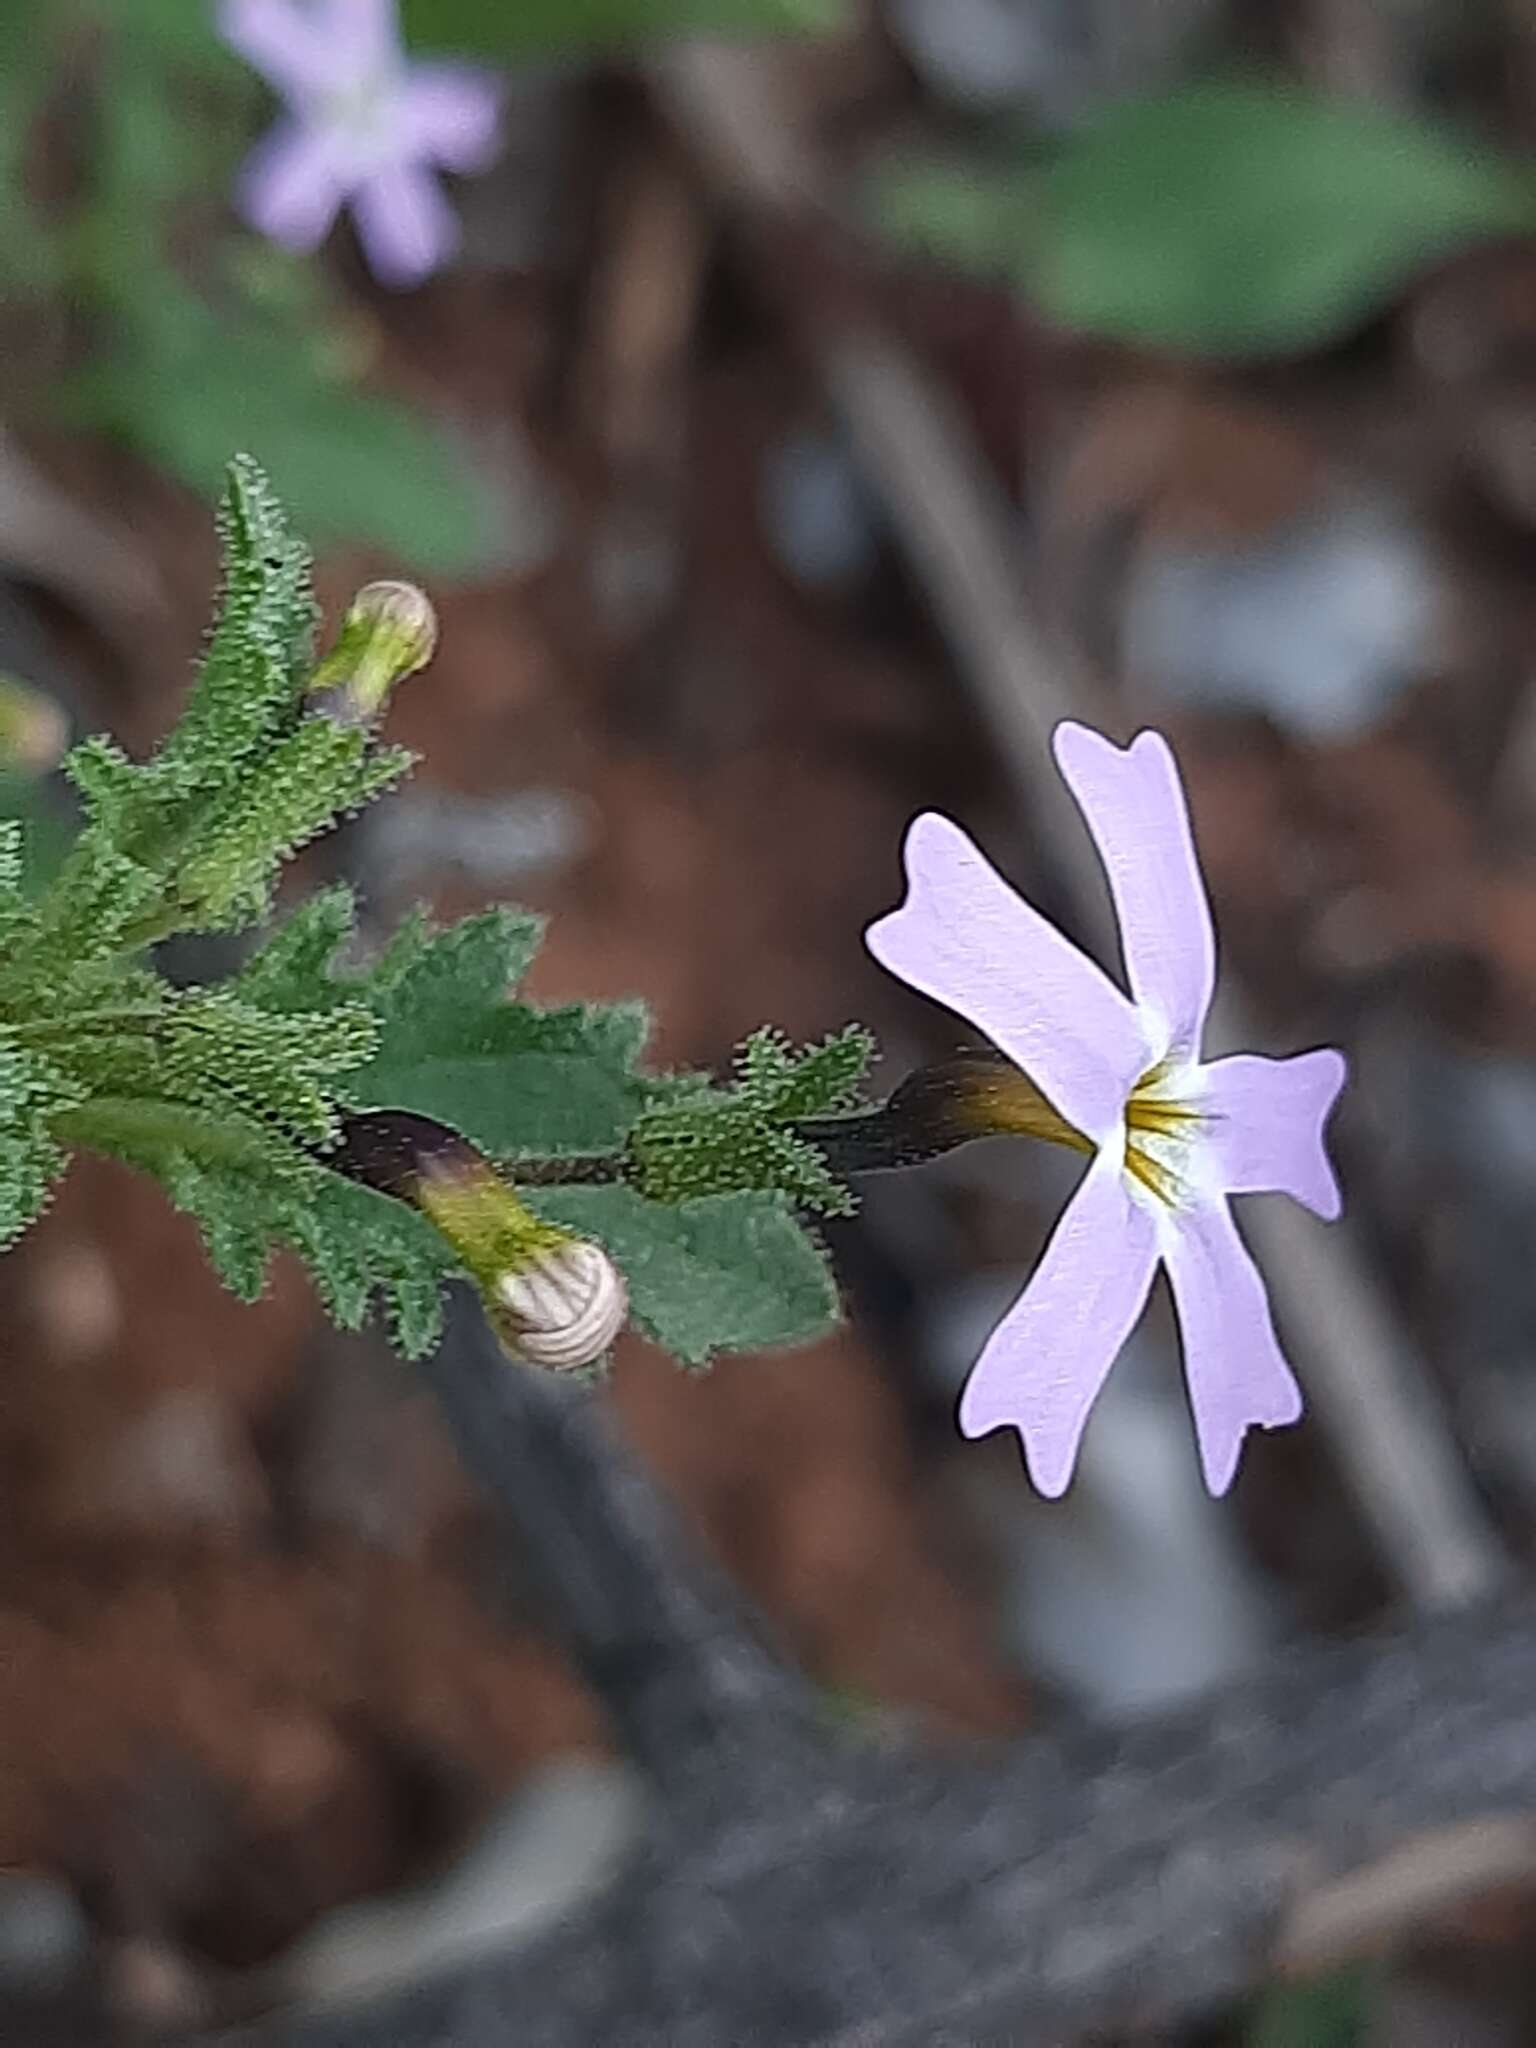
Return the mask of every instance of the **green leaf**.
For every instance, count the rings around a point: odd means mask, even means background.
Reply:
[[[1375,2034],[1371,2020],[1379,2005],[1384,1971],[1379,1963],[1350,1964],[1308,1980],[1275,1982],[1260,1995],[1243,2036],[1243,2048],[1358,2048]]]
[[[807,1342],[831,1328],[838,1316],[837,1294],[824,1256],[795,1219],[785,1197],[758,1193],[718,1195],[674,1206],[652,1203],[623,1185],[524,1190],[525,1198],[538,1212],[599,1241],[619,1265],[629,1287],[636,1326],[685,1364],[702,1365],[718,1351],[752,1350]]]
[[[499,1015],[535,956],[543,930],[541,918],[500,905],[436,932],[419,925],[405,927],[368,979],[386,1022],[381,1056],[399,1062],[447,1045],[459,1049],[474,1043],[485,1019]]]
[[[929,170],[891,180],[878,204],[894,231],[1015,284],[1047,316],[1066,327],[1187,353],[1238,356],[1295,352],[1326,344],[1370,317],[1430,265],[1465,247],[1536,225],[1536,188],[1526,173],[1444,130],[1355,102],[1312,97],[1279,84],[1227,80],[1193,85],[1165,97],[1117,107],[1075,135],[1047,169]]]
[[[395,1342],[407,1358],[429,1352],[441,1332],[441,1287],[455,1269],[451,1251],[439,1234],[415,1210],[316,1167],[296,1178],[248,1170],[210,1170],[186,1154],[152,1164],[178,1204],[199,1222],[211,1261],[228,1286],[243,1299],[254,1299],[264,1288],[272,1246],[284,1243],[304,1260],[330,1317],[344,1328],[360,1328],[377,1299],[385,1305]]]
[[[748,1190],[777,1190],[822,1215],[850,1214],[857,1204],[851,1191],[831,1173],[821,1153],[792,1128],[798,1121],[836,1113],[852,1106],[871,1056],[873,1041],[863,1027],[851,1026],[817,1045],[796,1050],[782,1034],[765,1027],[747,1040],[737,1055],[738,1084],[729,1090],[680,1089],[648,1106],[626,1140],[626,1160],[633,1183],[653,1201],[675,1202],[709,1194]]]
[[[304,900],[248,958],[233,986],[240,998],[268,1012],[325,1011],[357,994],[356,982],[348,985],[335,974],[336,957],[351,940],[355,927],[355,901],[347,884],[333,884]]]
[[[64,1163],[63,1152],[51,1132],[50,1118],[77,1098],[78,1091],[72,1081],[49,1060],[18,1046],[7,1032],[0,1036],[0,1247],[7,1245],[35,1219],[47,1202],[49,1192]]]
[[[309,551],[296,537],[265,473],[249,456],[241,454],[226,463],[217,521],[225,576],[217,617],[195,686],[176,725],[145,774],[137,775],[110,743],[87,742],[72,765],[78,787],[92,798],[98,815],[136,784],[163,810],[176,808],[179,800],[229,788],[295,718],[312,658],[316,610],[311,592]]]
[[[387,1034],[379,1057],[345,1083],[345,1095],[352,1109],[396,1108],[431,1116],[451,1126],[487,1152],[511,1159],[527,1154],[599,1152],[617,1147],[652,1093],[648,1083],[628,1069],[638,1011],[630,1006],[571,1006],[543,1012],[510,1001],[456,1021],[454,1029],[430,1045],[421,1042],[407,1017],[403,1028],[415,1044],[399,1050]]]
[[[280,865],[343,815],[356,811],[404,777],[415,758],[402,750],[372,748],[367,732],[311,716],[270,747],[260,773],[200,825],[196,845],[179,865],[178,898],[203,929],[221,928],[262,914]]]
[[[450,438],[403,405],[358,388],[318,357],[311,338],[235,314],[222,320],[191,294],[182,294],[169,318],[136,300],[118,344],[59,395],[66,419],[122,439],[201,492],[216,491],[231,442],[250,449],[268,471],[296,519],[317,543],[344,540],[372,542],[424,573],[452,577],[482,571],[494,563],[502,542],[503,514],[488,482]]]
[[[838,33],[853,25],[849,0],[513,0],[402,0],[401,17],[408,42],[421,49],[447,50],[512,61],[571,51],[641,47],[680,38],[705,37],[724,39]]]
[[[781,1120],[795,1121],[833,1114],[853,1108],[875,1049],[872,1035],[864,1026],[850,1025],[814,1045],[796,1049],[784,1035],[767,1026],[747,1038],[738,1055],[739,1092],[756,1107]]]
[[[74,835],[70,819],[55,787],[28,772],[0,767],[0,830],[7,832],[7,845],[20,853],[20,866],[14,880],[24,897],[34,897],[54,877],[67,854]]]
[[[345,1084],[352,1109],[396,1108],[436,1117],[490,1153],[504,1155],[598,1151],[616,1147],[655,1088],[632,1071],[648,1032],[645,1007],[631,1003],[536,1009],[512,1000],[510,993],[532,958],[541,932],[540,919],[503,908],[475,916],[442,933],[409,927],[374,971],[352,986],[380,1015],[382,1030],[378,1056]]]

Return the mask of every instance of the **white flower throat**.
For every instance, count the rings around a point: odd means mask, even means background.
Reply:
[[[1017,1067],[999,1062],[995,1072],[967,1080],[967,1105],[979,1128],[1000,1134],[1028,1135],[1089,1155],[1119,1151],[1118,1164],[1137,1195],[1163,1213],[1188,1206],[1195,1190],[1197,1142],[1209,1119],[1199,1104],[1198,1067],[1164,1058],[1140,1076],[1126,1098],[1121,1128],[1098,1143],[1062,1118],[1032,1081]]]

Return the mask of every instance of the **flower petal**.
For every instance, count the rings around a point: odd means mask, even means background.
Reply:
[[[379,77],[403,62],[397,0],[321,0],[315,13],[323,15],[323,35],[330,54],[329,86],[344,89],[367,77]]]
[[[413,66],[401,87],[397,103],[401,156],[432,160],[455,172],[472,173],[486,168],[497,151],[502,94],[494,77],[471,67],[443,63]]]
[[[334,89],[338,66],[337,53],[316,13],[289,0],[220,0],[217,28],[222,39],[267,79],[284,98],[295,99]]]
[[[434,175],[411,163],[384,166],[360,185],[352,200],[359,232],[372,271],[380,282],[399,289],[415,285],[438,268],[458,245],[458,224]]]
[[[1348,1071],[1343,1054],[1328,1048],[1285,1059],[1243,1053],[1218,1060],[1201,1070],[1207,1090],[1200,1107],[1210,1122],[1207,1136],[1214,1150],[1221,1187],[1229,1193],[1285,1192],[1328,1221],[1341,1213],[1342,1197],[1324,1145],[1324,1130]]]
[[[1161,734],[1144,730],[1125,750],[1086,726],[1066,721],[1057,727],[1053,742],[1056,760],[1085,818],[1107,872],[1117,914],[1128,981],[1133,999],[1160,1018],[1167,1038],[1157,1054],[1196,1052],[1215,987],[1215,942],[1210,908],[1199,866],[1182,786],[1173,754]]]
[[[1224,1494],[1234,1477],[1244,1434],[1250,1426],[1271,1427],[1296,1422],[1302,1411],[1302,1394],[1279,1346],[1263,1282],[1223,1198],[1180,1213],[1163,1246],[1183,1341],[1186,1378],[1207,1488],[1214,1496]]]
[[[305,251],[316,246],[327,232],[346,193],[347,179],[332,137],[294,121],[282,121],[251,153],[242,170],[236,194],[237,209],[260,233],[291,248]]]
[[[1157,1260],[1157,1230],[1151,1214],[1129,1193],[1117,1164],[1106,1158],[1094,1164],[1073,1197],[1025,1291],[989,1339],[960,1399],[959,1424],[971,1438],[1007,1425],[1019,1430],[1031,1479],[1042,1494],[1058,1498],[1070,1482],[1089,1411],[1146,1301]]]
[[[901,906],[866,929],[865,944],[876,960],[899,978],[968,1019],[1034,1080],[1061,1116],[1095,1142],[1120,1128],[1126,1096],[1148,1061],[1146,1037],[1132,1007],[1100,968],[1007,885],[958,825],[936,813],[924,813],[910,826],[903,849],[910,892]]]

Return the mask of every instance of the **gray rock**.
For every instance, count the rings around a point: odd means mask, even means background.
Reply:
[[[1260,711],[1305,740],[1342,739],[1369,729],[1390,710],[1401,693],[1432,666],[1445,596],[1438,564],[1423,536],[1389,504],[1371,495],[1340,490],[1313,515],[1246,549],[1203,550],[1155,541],[1142,549],[1131,566],[1122,599],[1121,654],[1128,681],[1154,695],[1199,708]]]

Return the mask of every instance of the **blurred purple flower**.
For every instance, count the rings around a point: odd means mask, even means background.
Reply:
[[[906,836],[907,900],[867,930],[868,949],[891,973],[970,1020],[1033,1082],[1061,1124],[1055,1134],[1093,1158],[1026,1289],[986,1344],[960,1399],[960,1428],[973,1438],[1007,1425],[1020,1431],[1030,1475],[1042,1493],[1058,1497],[1069,1485],[1089,1410],[1146,1302],[1158,1263],[1166,1265],[1182,1332],[1186,1375],[1206,1483],[1214,1495],[1231,1485],[1246,1428],[1294,1422],[1302,1397],[1277,1341],[1263,1283],[1230,1215],[1229,1195],[1283,1190],[1328,1220],[1342,1207],[1322,1132],[1347,1072],[1341,1053],[1323,1049],[1280,1061],[1247,1053],[1204,1063],[1199,1050],[1215,981],[1215,937],[1178,772],[1165,739],[1145,731],[1125,750],[1080,724],[1064,723],[1055,732],[1055,758],[1088,824],[1110,879],[1132,999],[1006,884],[957,825],[934,813],[917,817]]]
[[[457,246],[459,229],[432,167],[468,173],[485,168],[497,150],[500,91],[491,75],[462,65],[407,62],[400,39],[395,0],[220,0],[221,36],[269,81],[288,106],[288,114],[256,148],[242,171],[236,202],[257,230],[293,249],[308,250],[321,242],[343,204],[350,202],[369,264],[380,281],[399,288],[417,283],[441,265]]]

